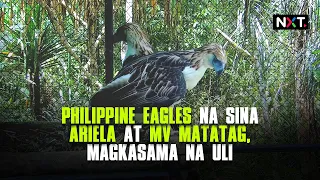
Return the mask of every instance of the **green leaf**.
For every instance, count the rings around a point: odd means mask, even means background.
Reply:
[[[314,67],[318,67],[316,66],[320,65],[320,59],[316,59],[318,60],[314,60],[316,61],[312,63]]]
[[[320,54],[320,49],[318,50],[316,50],[311,53],[313,54]]]
[[[25,96],[29,96],[29,90],[25,88],[20,88],[20,90]]]
[[[314,76],[317,81],[320,82],[320,70],[314,70]]]

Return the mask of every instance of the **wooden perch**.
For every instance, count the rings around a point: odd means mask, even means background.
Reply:
[[[255,60],[255,58],[246,50],[242,48],[235,42],[226,34],[219,29],[217,27],[216,30],[218,32],[223,36],[224,36],[225,39],[230,43],[243,54],[244,54],[250,57],[251,60]]]

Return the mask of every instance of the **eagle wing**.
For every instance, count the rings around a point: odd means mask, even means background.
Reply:
[[[100,106],[106,107],[111,106],[115,107],[120,106],[143,107],[149,106],[158,107],[167,107],[178,101],[184,97],[187,91],[186,84],[182,71],[186,66],[190,65],[190,62],[182,57],[177,56],[171,53],[157,53],[151,55],[138,58],[125,65],[119,72],[112,82],[95,94],[92,98],[90,102],[91,107]]]

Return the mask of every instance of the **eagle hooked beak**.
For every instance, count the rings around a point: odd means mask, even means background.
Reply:
[[[114,44],[118,42],[125,41],[126,41],[126,36],[124,31],[117,31],[113,36],[113,41],[112,39],[113,43]]]
[[[225,64],[220,65],[223,67],[216,69],[216,73],[219,78],[224,71],[225,69]]]
[[[113,34],[113,40],[112,38],[113,44],[114,44],[121,41],[119,37],[115,34],[114,36]]]
[[[225,68],[225,64],[220,60],[218,60],[214,55],[213,61],[212,59],[212,64],[214,68],[217,75],[219,76],[223,73]]]
[[[223,73],[224,69],[219,69],[221,70],[216,71],[216,74],[219,76]]]

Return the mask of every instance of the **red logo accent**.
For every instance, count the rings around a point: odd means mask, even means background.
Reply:
[[[292,23],[291,19],[287,17],[286,20],[287,18],[288,23],[286,27],[288,28]]]

